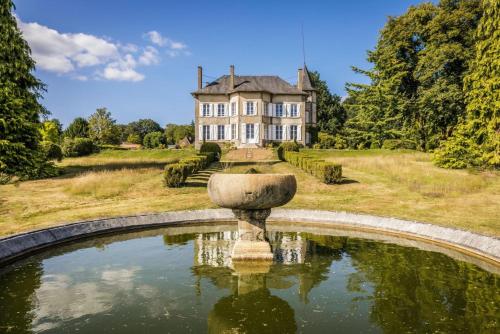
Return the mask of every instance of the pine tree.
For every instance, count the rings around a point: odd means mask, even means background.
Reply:
[[[476,32],[476,56],[470,67],[470,71],[464,81],[464,91],[466,95],[467,113],[457,128],[452,138],[443,144],[441,148],[435,153],[435,161],[437,165],[449,168],[482,167],[500,168],[500,0],[483,0],[483,15]]]
[[[23,38],[17,26],[16,20],[11,12],[14,6],[11,0],[0,0],[0,178],[3,183],[13,176],[17,176],[22,179],[46,177],[55,173],[54,166],[46,162],[45,157],[39,146],[40,136],[39,130],[40,126],[40,117],[48,113],[38,101],[45,87],[43,83],[31,74],[35,67],[35,63],[31,57],[31,52],[27,43]]]

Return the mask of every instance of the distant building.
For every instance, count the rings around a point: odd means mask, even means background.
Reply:
[[[316,112],[316,90],[312,85],[310,75],[306,66],[298,71],[297,85],[293,85],[277,76],[238,76],[234,74],[234,66],[230,66],[230,75],[224,75],[203,87],[203,75],[202,68],[198,66],[198,89],[192,93],[195,100],[195,147],[199,147],[203,141],[221,143],[232,143],[238,147],[261,147],[273,142],[296,141],[305,145],[311,144],[311,134],[309,129],[316,126],[317,119]]]

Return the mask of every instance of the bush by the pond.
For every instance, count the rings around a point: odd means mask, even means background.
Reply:
[[[295,166],[316,177],[326,184],[340,183],[342,179],[342,167],[341,165],[314,158],[303,153],[299,152],[289,151],[285,151],[284,154],[285,160],[294,166]]]
[[[63,157],[63,153],[61,147],[58,145],[52,142],[46,141],[42,141],[41,143],[41,147],[44,153],[47,160],[54,160],[61,161]]]
[[[221,155],[221,148],[217,143],[205,142],[201,145],[200,149],[200,153],[202,153],[213,152],[216,159],[219,160]]]
[[[184,184],[187,177],[209,166],[215,160],[213,151],[206,154],[202,154],[195,156],[182,159],[176,163],[166,165],[164,172],[164,177],[165,185],[169,187],[180,187]]]
[[[285,142],[279,145],[278,149],[277,150],[278,158],[283,161],[285,161],[285,157],[284,152],[291,151],[295,152],[299,152],[301,145],[299,144],[295,141],[291,141],[289,142]]]
[[[78,157],[88,155],[99,152],[99,148],[91,139],[87,138],[72,138],[66,137],[63,142],[62,147],[63,155],[66,157]]]

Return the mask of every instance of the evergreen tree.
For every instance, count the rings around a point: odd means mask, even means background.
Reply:
[[[65,131],[64,134],[65,137],[74,138],[88,138],[89,136],[89,124],[87,120],[81,117],[76,117],[72,122]]]
[[[316,71],[310,73],[311,75],[311,83],[317,90],[317,100],[316,104],[317,108],[317,123],[320,131],[335,135],[340,131],[346,119],[346,115],[345,110],[342,105],[340,96],[331,93],[326,82],[320,78],[320,74]]]
[[[476,56],[470,67],[470,71],[465,80],[464,84],[467,106],[467,113],[449,141],[445,142],[435,155],[435,162],[440,166],[449,168],[486,167],[500,168],[500,0],[483,0],[483,9],[484,13],[477,30],[477,40],[475,48]]]
[[[55,174],[56,170],[53,165],[47,162],[39,144],[40,138],[40,117],[49,113],[38,101],[46,86],[32,74],[36,64],[31,57],[31,52],[27,43],[23,38],[17,26],[16,20],[11,12],[14,7],[12,0],[0,0],[0,119],[0,177],[2,182],[6,182],[11,176],[17,176],[22,179],[46,177]]]

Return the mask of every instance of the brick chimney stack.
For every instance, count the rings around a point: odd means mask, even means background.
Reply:
[[[203,82],[202,84],[203,71],[201,66],[198,66],[198,90],[201,90],[202,88]]]
[[[234,89],[235,85],[234,74],[234,65],[230,65],[230,89]]]
[[[297,87],[299,90],[303,90],[303,79],[304,75],[303,73],[303,69],[298,69],[298,74]]]

